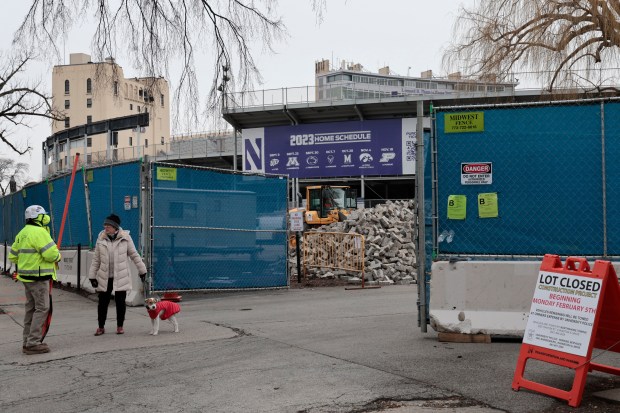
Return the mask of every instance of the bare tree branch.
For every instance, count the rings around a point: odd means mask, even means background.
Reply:
[[[200,52],[211,57],[208,69],[213,73],[207,95],[206,107],[211,110],[219,106],[218,86],[225,92],[244,91],[251,89],[262,80],[254,60],[252,45],[260,42],[264,49],[271,51],[275,42],[285,36],[285,26],[276,13],[277,0],[148,0],[31,0],[31,6],[15,36],[14,42],[26,50],[34,50],[59,58],[58,44],[75,23],[96,18],[92,49],[95,60],[103,61],[106,57],[127,54],[131,64],[141,72],[139,76],[156,78],[163,75],[170,78],[170,67],[180,68],[180,77],[175,93],[176,121],[185,116],[184,122],[198,123],[199,117],[196,102],[200,100],[198,89],[198,74],[203,68],[196,68],[196,53]],[[316,11],[319,15],[325,6],[324,0],[311,0]]]
[[[39,117],[54,120],[62,120],[64,115],[51,107],[51,98],[42,92],[43,88],[39,82],[21,80],[20,76],[24,71],[27,64],[31,59],[31,55],[15,56],[0,56],[0,112],[0,140],[10,147],[15,152],[22,155],[32,149],[27,142],[19,142],[14,136],[17,130],[21,127],[29,128],[29,120],[33,117]]]
[[[470,8],[461,8],[454,29],[454,42],[444,55],[444,64],[448,70],[462,70],[473,76],[496,75],[499,79],[508,80],[511,73],[520,70],[538,74],[540,79],[549,90],[561,86],[573,87],[581,85],[585,79],[599,78],[602,70],[619,67],[620,59],[620,2],[615,0],[482,0]],[[606,77],[607,81],[619,80]]]
[[[23,187],[28,177],[29,166],[25,163],[17,162],[13,159],[9,158],[0,158],[0,191],[3,197],[9,193],[9,184],[12,178],[15,181],[18,187]]]

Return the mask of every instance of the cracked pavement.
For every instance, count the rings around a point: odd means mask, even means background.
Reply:
[[[54,315],[47,341],[53,351],[47,354],[27,356],[21,353],[21,321],[23,317],[23,287],[2,276],[0,282],[0,372],[1,376],[0,411],[5,412],[184,412],[301,412],[307,413],[388,411],[395,413],[420,412],[541,412],[564,406],[563,402],[527,391],[513,392],[510,387],[520,343],[510,342],[483,344],[439,343],[433,330],[423,334],[417,325],[416,286],[395,286],[363,291],[346,291],[343,287],[195,294],[184,294],[179,317],[180,333],[175,334],[168,323],[162,322],[159,336],[149,336],[150,321],[144,307],[128,307],[124,336],[114,334],[115,310],[111,304],[106,334],[96,337],[96,301],[69,291],[54,289]],[[565,387],[573,377],[543,366],[534,366],[533,372],[544,376],[548,384]]]

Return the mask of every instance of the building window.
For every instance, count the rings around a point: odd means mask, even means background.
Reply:
[[[91,108],[92,106],[92,100],[91,98],[87,98],[87,108]]]
[[[164,106],[164,94],[160,94],[160,103],[163,108]]]
[[[92,147],[92,138],[88,137],[87,140],[87,147]]]
[[[143,90],[141,89],[139,89],[139,96],[142,97],[143,95]]]
[[[86,122],[87,124],[91,124],[92,122],[92,117],[93,116],[89,115],[88,114]]]
[[[145,139],[145,143],[144,146],[147,147],[148,147],[148,139]]]
[[[133,110],[133,104],[130,103],[129,105],[130,111]]]
[[[161,138],[161,144],[164,145],[165,141],[163,135]]]
[[[133,138],[134,137],[130,136],[129,135],[128,146],[132,146]]]
[[[91,154],[87,154],[87,163],[88,165],[92,164],[92,156]]]
[[[92,82],[91,78],[88,78],[86,82],[86,92],[87,94],[91,94],[92,92]]]
[[[70,107],[70,100],[65,100],[64,105],[65,109],[69,109]]]
[[[59,153],[60,153],[64,152],[65,146],[64,141],[63,143],[59,143],[58,145],[58,149]]]
[[[137,106],[137,111],[140,112],[141,112],[141,108],[138,104]]]
[[[64,124],[65,128],[69,128],[70,126],[70,118],[68,117],[66,117],[64,121]]]
[[[65,80],[65,95],[69,95],[70,91],[70,84],[69,80]]]
[[[113,131],[111,137],[112,141],[111,142],[111,146],[112,146],[116,147],[118,144],[118,133],[117,131]]]
[[[114,96],[118,96],[119,90],[119,86],[118,81],[114,81],[113,88],[113,90]]]

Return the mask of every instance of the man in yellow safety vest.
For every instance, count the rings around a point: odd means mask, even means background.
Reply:
[[[10,261],[17,264],[17,280],[24,283],[26,299],[22,349],[25,354],[38,354],[50,352],[49,345],[42,343],[44,324],[47,318],[50,307],[50,280],[56,280],[56,264],[61,258],[60,252],[51,237],[47,226],[50,222],[50,217],[46,212],[44,208],[38,205],[31,205],[25,211],[26,225],[17,235],[10,249],[9,256]]]

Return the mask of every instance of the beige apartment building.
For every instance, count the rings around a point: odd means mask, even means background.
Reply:
[[[168,82],[163,77],[125,78],[122,67],[115,62],[113,58],[108,58],[103,62],[92,62],[90,55],[81,53],[70,54],[70,64],[54,66],[52,76],[52,103],[54,108],[64,113],[64,120],[52,122],[52,136],[43,145],[43,174],[48,175],[70,169],[76,152],[80,153],[81,164],[94,165],[136,159],[144,155],[154,156],[163,153],[170,141],[170,106]],[[61,132],[92,123],[141,113],[149,113],[149,126],[96,134],[92,136]]]

